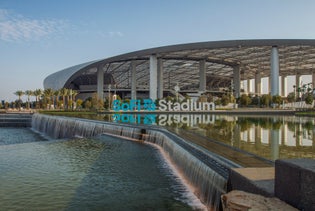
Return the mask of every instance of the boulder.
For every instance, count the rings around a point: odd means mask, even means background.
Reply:
[[[256,194],[249,193],[242,191],[236,190],[234,190],[230,192],[222,195],[221,197],[222,205],[224,211],[245,211],[249,210],[253,211],[257,210],[262,211],[267,210],[265,211],[274,210],[293,211],[297,211],[297,209],[289,205],[277,198],[271,197],[273,198],[267,197],[266,197]]]

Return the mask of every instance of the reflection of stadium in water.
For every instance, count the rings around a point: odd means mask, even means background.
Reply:
[[[289,116],[267,117],[222,116],[212,115],[204,115],[200,114],[196,115],[188,114],[173,114],[169,115],[159,115],[158,119],[162,126],[169,126],[176,129],[175,131],[182,129],[216,140],[237,148],[253,153],[271,160],[274,160],[280,158],[315,158],[315,132],[314,119],[310,118]]]

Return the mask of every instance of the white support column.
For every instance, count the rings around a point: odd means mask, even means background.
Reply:
[[[233,69],[233,80],[234,90],[234,94],[235,98],[241,97],[240,96],[240,67],[238,66],[234,66]]]
[[[206,64],[205,60],[200,60],[199,63],[199,91],[202,92],[206,91]]]
[[[136,95],[137,91],[136,89],[137,85],[136,74],[136,61],[131,61],[131,99],[136,99]]]
[[[267,93],[271,94],[271,93],[272,87],[271,89],[272,84],[271,86],[272,83],[271,74],[268,78],[268,92]]]
[[[287,95],[287,91],[286,93],[287,89],[287,76],[281,76],[281,95],[284,97],[288,96]]]
[[[150,58],[150,85],[149,92],[150,100],[151,98],[154,102],[157,98],[157,59],[156,55],[151,55]]]
[[[277,46],[273,46],[271,52],[271,70],[270,74],[271,84],[271,94],[272,96],[279,95],[279,55]]]
[[[262,94],[261,93],[261,76],[259,72],[256,72],[255,77],[255,93],[258,95]]]
[[[248,79],[247,82],[247,93],[250,94],[251,90],[251,79]]]
[[[299,87],[301,82],[301,75],[300,74],[296,74],[296,79],[295,83],[296,87]]]
[[[97,95],[99,99],[104,100],[104,78],[103,65],[101,65],[97,67]]]
[[[157,79],[158,87],[157,86],[158,92],[158,96],[156,96],[160,99],[164,98],[163,97],[163,89],[164,91],[163,86],[164,83],[163,78],[163,61],[162,59],[158,59],[158,70],[157,75],[158,75]]]
[[[301,79],[301,75],[297,73],[296,76],[295,87],[296,85],[295,93],[297,98],[301,97],[300,96],[300,92],[298,92],[298,87],[300,87]]]

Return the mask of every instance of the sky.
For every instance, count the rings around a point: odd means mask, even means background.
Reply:
[[[43,81],[48,75],[71,66],[94,60],[102,59],[133,51],[160,46],[207,41],[251,39],[315,39],[315,1],[311,0],[131,0],[10,0],[0,0],[0,100],[13,101],[18,97],[13,93],[19,90],[34,90],[39,88],[43,89]]]

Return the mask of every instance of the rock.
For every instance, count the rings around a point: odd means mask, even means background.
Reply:
[[[292,211],[296,211],[297,209],[289,205],[277,198],[272,197],[274,198],[265,197],[260,195],[249,193],[242,191],[234,190],[230,192],[221,196],[222,205],[224,211],[246,211],[250,210],[253,211],[257,210],[262,211],[267,210],[265,211],[275,210]]]

